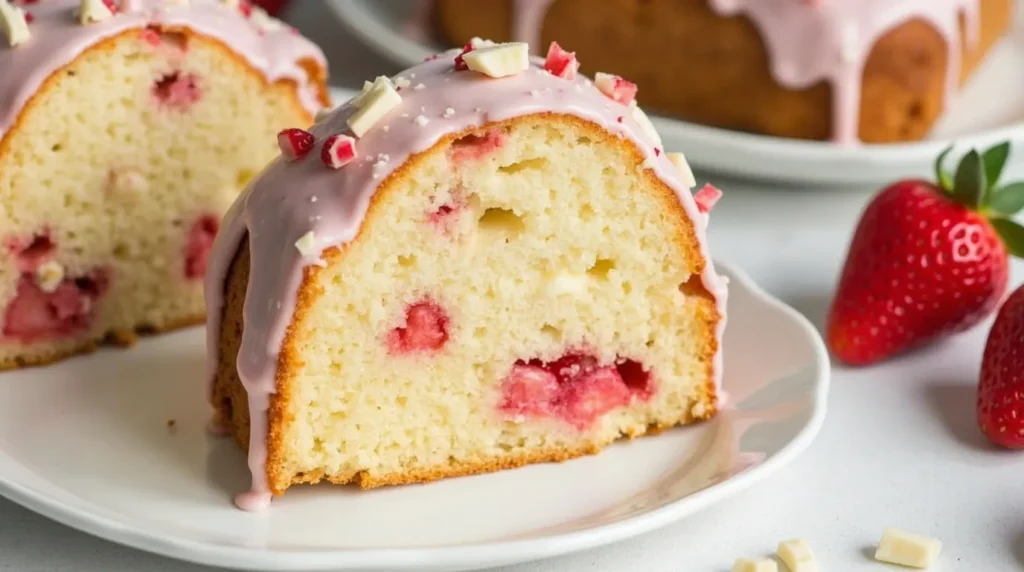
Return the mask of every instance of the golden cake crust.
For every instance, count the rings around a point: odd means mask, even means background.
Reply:
[[[306,266],[297,296],[295,310],[285,334],[275,371],[275,391],[271,396],[268,414],[267,459],[266,466],[268,485],[273,495],[281,495],[291,484],[314,483],[324,480],[337,484],[356,484],[364,488],[424,482],[447,478],[492,472],[541,462],[560,462],[601,451],[606,444],[590,443],[575,449],[556,448],[530,451],[517,456],[451,464],[445,467],[372,476],[362,471],[344,475],[327,475],[322,471],[294,474],[285,469],[287,426],[295,421],[288,412],[294,410],[289,403],[301,362],[297,333],[322,293],[317,276],[323,269],[316,266]],[[233,260],[224,284],[224,307],[220,322],[216,371],[211,390],[211,402],[215,411],[215,423],[226,428],[243,449],[249,448],[249,418],[247,394],[239,379],[235,362],[242,336],[242,314],[249,274],[249,249],[247,241],[243,239]],[[346,246],[329,248],[321,255],[329,267],[342,263],[347,248],[362,240],[364,230],[374,225],[378,205],[400,186],[401,181],[414,175],[419,164],[435,153],[441,153],[455,140],[480,130],[471,129],[464,132],[448,134],[427,151],[413,156],[381,183],[373,197],[358,235]],[[674,191],[650,170],[643,170],[647,183],[658,190],[665,208],[672,211],[677,225],[676,244],[682,256],[701,261],[696,273],[702,272],[707,261],[702,259],[696,232]],[[652,434],[674,426],[709,419],[717,413],[717,396],[712,368],[719,348],[716,339],[708,337],[701,354],[708,365],[701,412],[689,411],[674,423],[648,427],[628,437]],[[542,113],[490,124],[481,129],[509,128],[522,121],[565,122],[606,144],[625,145],[634,161],[643,162],[643,154],[633,144],[619,139],[592,122],[574,116]],[[688,294],[701,296],[704,325],[710,332],[722,318],[710,293],[702,290]]]
[[[640,85],[639,102],[646,108],[706,125],[782,137],[825,140],[832,137],[832,87],[824,82],[799,91],[781,87],[770,74],[766,49],[754,24],[745,17],[723,18],[712,11],[705,0],[651,0],[641,3],[631,0],[553,0],[541,30],[543,46],[556,39],[565,48],[577,52],[585,73],[600,71],[619,74]],[[868,57],[863,75],[859,135],[863,142],[878,143],[921,140],[943,112],[948,51],[944,38],[927,23],[914,19],[892,29],[879,40]],[[437,0],[434,16],[439,29],[453,44],[462,45],[474,36],[489,37],[497,41],[510,41],[513,1]],[[970,76],[1011,23],[1011,0],[982,0],[978,49],[964,50],[961,83]]]
[[[101,345],[128,347],[134,344],[140,335],[158,334],[205,323],[205,314],[172,317],[159,324],[140,324],[133,330],[111,330],[91,339],[86,339],[73,344],[63,344],[59,347],[30,357],[17,356],[6,359],[0,358],[0,371],[51,364],[71,356],[93,352]],[[49,93],[60,88],[61,78],[83,58],[96,53],[113,53],[120,42],[139,42],[143,30],[133,29],[108,38],[95,44],[46,78],[40,87],[25,104],[12,126],[0,140],[0,165],[4,164],[12,153],[11,142],[20,131],[25,129],[24,120]],[[188,42],[200,43],[234,62],[236,69],[242,70],[282,96],[290,98],[295,116],[301,117],[311,124],[313,118],[302,104],[298,93],[299,87],[293,80],[285,79],[271,83],[257,70],[227,45],[215,38],[200,34],[188,27],[164,27],[163,31],[184,36]],[[301,60],[300,65],[306,72],[312,84],[317,86],[319,104],[327,107],[330,103],[330,97],[326,85],[326,71],[314,59]]]

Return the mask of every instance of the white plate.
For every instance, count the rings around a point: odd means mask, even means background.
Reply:
[[[1024,139],[1024,10],[1019,10],[1013,33],[999,44],[952,105],[950,111],[926,141],[905,144],[841,147],[827,143],[768,137],[708,127],[664,117],[653,118],[667,148],[683,150],[696,168],[742,177],[805,184],[856,185],[888,182],[907,176],[930,176],[935,156],[954,141],[963,147],[988,145],[996,141]],[[421,62],[426,56],[450,47],[438,41],[417,22],[417,10],[429,3],[421,0],[329,0],[329,4],[353,32],[378,52],[406,66]]]
[[[204,335],[200,328],[146,340],[131,350],[109,350],[49,367],[0,374],[0,494],[57,521],[107,539],[174,558],[227,567],[269,570],[464,570],[522,562],[590,548],[650,531],[726,498],[782,467],[808,446],[824,420],[830,362],[818,334],[804,317],[760,290],[738,270],[721,268],[732,280],[725,348],[725,387],[731,405],[713,421],[615,445],[599,456],[417,486],[362,491],[332,486],[294,487],[265,513],[245,513],[232,507],[231,495],[249,484],[244,455],[231,441],[209,437],[204,429],[208,414],[203,377]]]

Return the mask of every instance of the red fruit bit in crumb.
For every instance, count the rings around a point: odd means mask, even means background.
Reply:
[[[25,272],[33,272],[55,254],[56,246],[47,232],[30,238],[13,238],[8,240],[7,248],[15,259],[19,270]]]
[[[6,309],[2,331],[3,337],[17,340],[23,343],[52,340],[67,337],[87,329],[91,320],[96,300],[104,294],[107,288],[106,272],[97,271],[88,276],[65,280],[51,293],[46,293],[36,284],[31,274],[22,274],[15,296]]]
[[[984,352],[977,396],[977,420],[982,433],[995,444],[1009,448],[1024,448],[1024,342],[1024,287],[1019,287],[1003,304],[990,331]]]
[[[208,258],[219,227],[219,219],[212,215],[206,215],[199,218],[193,225],[189,231],[186,244],[185,257],[185,274],[186,278],[194,280],[203,278],[207,265]]]
[[[574,79],[578,71],[579,65],[574,52],[568,52],[561,48],[556,42],[552,42],[547,53],[544,65],[545,70],[558,77],[569,80]]]
[[[295,160],[304,157],[311,151],[315,144],[315,137],[310,133],[304,130],[295,128],[280,131],[277,137],[280,149],[284,157],[289,160]]]
[[[638,361],[620,358],[612,365],[601,365],[596,357],[583,354],[570,353],[549,364],[535,359],[528,362],[518,361],[503,383],[503,397],[498,409],[509,415],[547,416],[559,418],[582,430],[613,409],[627,405],[635,398],[647,400],[655,393],[652,377]],[[552,380],[558,388],[551,385]]]
[[[707,183],[703,188],[695,193],[694,197],[698,210],[702,213],[707,213],[711,211],[714,206],[723,195],[722,191]]]
[[[173,72],[164,76],[155,82],[152,89],[153,96],[164,105],[176,109],[186,108],[198,101],[201,95],[196,76],[179,72]]]
[[[475,160],[480,159],[497,151],[505,143],[505,134],[498,130],[486,131],[483,135],[472,134],[464,136],[453,142],[449,151],[451,160],[457,164],[461,163],[467,160]]]
[[[503,384],[503,401],[500,408],[507,413],[515,415],[546,415],[550,414],[559,395],[560,388],[558,378],[545,368],[535,365],[516,363]]]
[[[391,354],[405,354],[419,352],[433,352],[441,349],[448,340],[448,316],[441,307],[432,301],[423,301],[410,306],[406,311],[406,322],[404,327],[396,328],[390,332],[387,338],[387,344]]]

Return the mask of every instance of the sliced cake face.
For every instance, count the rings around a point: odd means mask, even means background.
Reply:
[[[475,40],[463,48],[443,53],[392,78],[380,77],[309,130],[291,129],[279,134],[282,158],[271,165],[232,207],[212,250],[206,284],[211,395],[221,427],[248,449],[253,489],[235,500],[242,508],[259,509],[293,483],[323,480],[372,486],[431,480],[589,454],[619,437],[707,418],[716,412],[726,291],[710,260],[705,237],[708,210],[721,193],[710,187],[691,195],[692,176],[681,153],[666,153],[652,123],[634,102],[638,86],[611,74],[582,77],[574,54],[552,44],[545,59],[528,58],[528,46]]]
[[[673,192],[645,172],[630,148],[596,126],[563,117],[526,119],[463,136],[428,156],[378,195],[358,238],[342,252],[327,255],[328,265],[305,288],[311,298],[300,305],[284,355],[292,368],[286,373],[281,448],[277,459],[285,475],[322,472],[326,478],[342,482],[357,479],[365,486],[400,483],[574,456],[597,449],[622,435],[635,435],[711,416],[716,407],[712,362],[717,351],[715,299],[700,282],[703,265],[692,228]]]
[[[0,46],[0,99],[11,106],[0,112],[0,305],[0,368],[44,362],[87,348],[106,338],[128,343],[138,330],[165,330],[203,320],[202,279],[222,215],[240,191],[278,151],[273,137],[282,126],[310,122],[323,86],[320,51],[297,36],[286,41],[308,46],[306,60],[272,62],[302,78],[276,77],[247,60],[257,47],[270,50],[276,45],[271,36],[262,30],[250,13],[213,0],[178,6],[149,0],[135,12],[108,13],[102,21],[83,24],[72,18],[82,10],[77,2],[58,1],[22,7],[32,16],[29,40],[15,47]],[[221,18],[221,35],[206,35],[186,23],[199,18]],[[76,43],[86,44],[78,55],[70,51]]]

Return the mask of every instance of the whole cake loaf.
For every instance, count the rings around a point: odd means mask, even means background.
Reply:
[[[859,141],[875,143],[921,140],[945,111],[958,89],[1010,25],[1012,0],[605,0],[491,0],[435,0],[434,19],[445,37],[461,46],[476,34],[540,45],[553,40],[573,47],[589,66],[630,77],[645,87],[640,102],[653,110],[702,124],[781,137],[828,140],[849,144]]]

